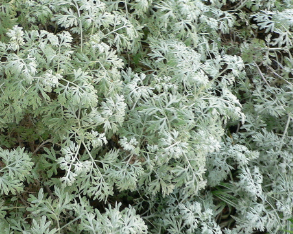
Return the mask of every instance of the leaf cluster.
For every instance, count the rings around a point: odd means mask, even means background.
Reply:
[[[0,9],[0,226],[4,233],[130,233],[215,233],[220,234],[268,232],[279,233],[286,228],[289,232],[292,215],[292,159],[292,76],[292,26],[293,6],[290,0],[177,0],[129,0],[125,1],[99,0],[5,0]]]

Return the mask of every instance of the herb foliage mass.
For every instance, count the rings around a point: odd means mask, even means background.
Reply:
[[[48,234],[61,233],[181,234],[221,234],[292,233],[293,183],[293,81],[293,4],[291,0],[160,0],[1,0],[0,14],[0,233]]]

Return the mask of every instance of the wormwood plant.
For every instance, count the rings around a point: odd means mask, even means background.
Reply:
[[[3,233],[122,233],[219,233],[283,233],[285,229],[290,233],[292,213],[292,154],[292,44],[293,6],[290,0],[210,0],[128,0],[124,1],[64,0],[2,0],[0,11],[0,132],[0,228]]]

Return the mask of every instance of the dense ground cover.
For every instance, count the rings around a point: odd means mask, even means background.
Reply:
[[[1,233],[100,233],[165,233],[231,234],[266,233],[290,233],[293,202],[293,141],[292,137],[293,103],[293,58],[292,54],[293,4],[291,0],[127,0],[123,1],[65,0],[2,0],[0,7],[0,221]]]

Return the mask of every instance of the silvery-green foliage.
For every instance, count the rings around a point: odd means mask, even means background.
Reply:
[[[156,203],[161,205],[157,207],[150,207],[151,211],[150,215],[145,217],[146,221],[152,220],[150,232],[154,233],[205,233],[207,234],[212,233],[221,234],[222,230],[215,220],[216,216],[216,208],[213,204],[213,199],[210,193],[207,197],[204,195],[200,197],[196,196],[186,201],[183,194],[181,194],[180,190],[176,190],[169,196],[156,198]]]
[[[264,30],[267,35],[266,40],[253,40],[249,42],[244,42],[242,49],[243,57],[246,64],[248,77],[253,77],[253,82],[239,81],[239,90],[244,91],[245,103],[242,108],[246,116],[246,122],[242,127],[238,124],[237,134],[230,135],[219,152],[212,153],[208,160],[208,185],[218,185],[218,189],[214,194],[223,201],[237,209],[235,219],[238,224],[235,229],[236,233],[252,233],[254,229],[276,233],[286,226],[292,214],[291,187],[292,181],[290,173],[287,169],[291,163],[292,146],[291,142],[292,134],[291,124],[292,120],[291,114],[292,108],[291,103],[292,85],[289,79],[287,71],[280,59],[286,60],[290,58],[291,54],[278,57],[277,54],[291,47],[283,36],[280,30],[273,40],[271,32],[277,32],[278,27],[291,35],[289,30],[290,18],[286,11],[272,13],[270,17],[266,17],[265,12],[260,12],[252,16],[260,30]],[[247,48],[258,50],[254,52],[248,52]],[[277,21],[273,14],[280,14]],[[240,155],[243,159],[237,162]],[[254,88],[250,89],[251,84]],[[278,46],[273,48],[269,46]],[[245,164],[242,163],[245,158]]]
[[[164,195],[170,193],[176,187],[184,184],[183,193],[193,193],[206,185],[203,179],[205,157],[208,152],[212,152],[220,147],[219,138],[223,133],[222,128],[218,127],[229,118],[241,118],[240,104],[234,95],[228,89],[230,83],[223,82],[222,95],[218,97],[211,91],[217,87],[213,80],[223,76],[220,71],[213,71],[211,83],[208,78],[212,64],[218,63],[218,69],[221,69],[221,63],[232,60],[235,73],[243,68],[241,61],[235,62],[233,57],[218,57],[216,61],[207,60],[205,64],[201,63],[200,55],[176,40],[167,40],[154,44],[155,39],[151,38],[151,50],[150,57],[155,59],[155,63],[145,59],[145,64],[151,67],[153,72],[159,71],[159,74],[137,75],[130,70],[124,75],[126,82],[126,91],[130,91],[129,99],[132,104],[121,133],[127,137],[135,136],[137,142],[143,142],[147,143],[139,156],[143,158],[147,167],[151,166],[148,171],[145,178],[141,175],[141,182],[150,184],[149,190],[154,194],[162,189]],[[157,168],[164,173],[157,174],[154,181],[150,182],[150,174]],[[181,161],[181,165],[171,166],[174,162],[173,160]],[[207,125],[215,127],[207,129]],[[177,179],[175,175],[181,175]],[[197,145],[201,145],[199,149]]]
[[[5,0],[0,10],[0,188],[0,228],[6,233],[193,233],[253,233],[257,231],[277,233],[290,228],[288,221],[292,216],[293,201],[292,146],[292,2],[285,0],[209,0],[137,0],[133,1],[91,0]]]
[[[119,211],[120,206],[121,208],[121,203],[115,205],[114,209],[113,207],[106,208],[106,212],[102,214],[97,210],[90,212],[86,211],[82,217],[81,216],[81,221],[78,227],[80,231],[86,231],[89,233],[101,233],[105,234],[110,233],[129,234],[136,233],[147,233],[147,227],[144,222],[142,218],[135,214],[135,209],[132,207],[123,208],[125,209],[123,211]],[[79,209],[86,209],[82,205]]]
[[[33,218],[33,223],[32,227],[30,231],[25,231],[22,233],[29,234],[36,234],[40,233],[45,234],[53,234],[57,233],[57,232],[56,228],[55,228],[51,230],[49,229],[51,222],[46,222],[46,217],[44,216],[43,215],[41,219],[38,224],[38,221],[34,219]]]
[[[30,155],[24,152],[24,148],[17,148],[11,151],[2,149],[0,149],[1,168],[0,173],[0,194],[3,195],[3,194],[7,195],[10,193],[14,195],[18,193],[23,191],[23,182],[24,182],[31,177],[30,171],[31,171],[34,163],[32,161]]]
[[[268,34],[266,40],[269,44],[273,46],[284,47],[288,47],[292,46],[292,36],[290,32],[290,27],[291,27],[293,23],[292,18],[293,13],[292,9],[287,9],[281,12],[264,11],[260,13],[251,16],[257,21],[257,25],[260,29],[264,29],[266,33],[270,32],[270,33],[274,32],[278,35],[276,38],[272,38],[272,34]]]

